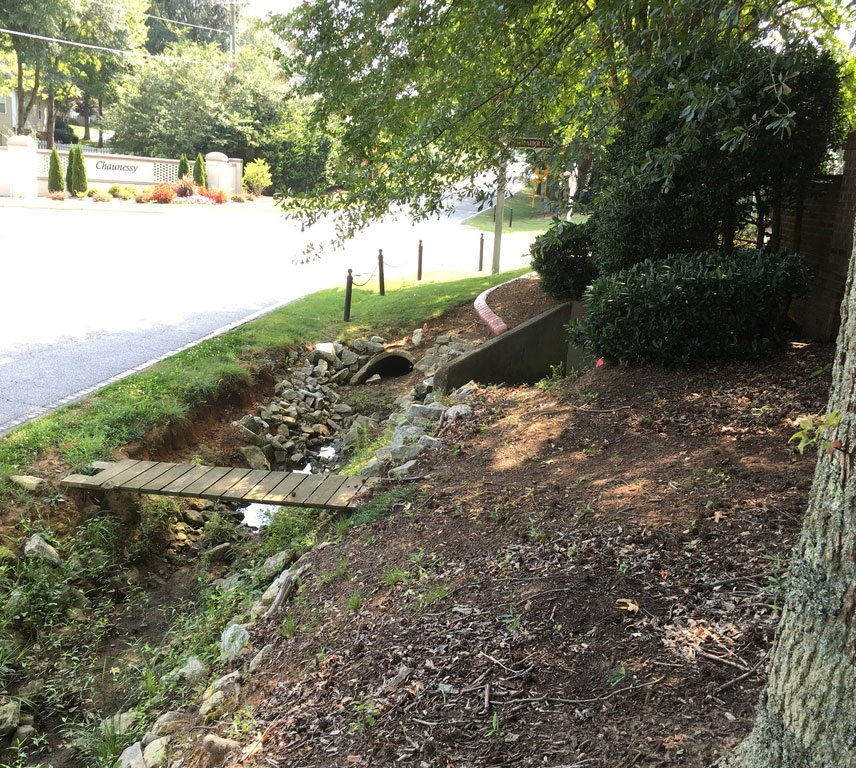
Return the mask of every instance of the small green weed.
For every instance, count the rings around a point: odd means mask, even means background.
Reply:
[[[384,582],[390,586],[394,586],[400,583],[405,583],[409,581],[411,577],[410,572],[407,570],[399,567],[395,567],[384,573]]]
[[[364,598],[364,593],[361,587],[357,586],[350,594],[347,601],[348,609],[352,612],[357,612],[362,605]]]
[[[356,717],[355,721],[350,724],[349,729],[351,733],[357,732],[364,733],[366,729],[372,726],[380,712],[372,700],[366,697],[365,693],[361,692],[359,699],[353,703],[353,707]]]

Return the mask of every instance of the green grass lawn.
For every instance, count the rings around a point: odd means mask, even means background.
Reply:
[[[505,201],[503,217],[503,233],[510,233],[519,232],[540,234],[547,230],[552,220],[552,215],[545,206],[543,197],[535,195],[534,208],[532,202],[533,192],[532,188],[527,188],[516,193]],[[479,230],[492,233],[494,229],[493,209],[487,209],[465,222],[469,225]],[[586,220],[589,216],[574,216],[572,220],[581,222]],[[509,211],[513,211],[513,219],[511,227],[508,226],[509,218]]]
[[[90,140],[86,143],[97,146],[100,134],[100,129],[90,125]],[[80,141],[83,141],[84,131],[84,127],[77,125],[68,125]]]
[[[354,288],[351,323],[343,323],[344,288],[326,289],[302,298],[219,337],[207,341],[178,354],[141,373],[112,384],[83,401],[65,407],[15,429],[0,440],[0,478],[22,471],[49,451],[58,451],[74,468],[108,456],[113,449],[143,437],[148,430],[186,419],[191,409],[212,399],[219,393],[248,384],[253,371],[282,356],[282,351],[300,342],[309,343],[376,334],[393,339],[489,287],[524,273],[529,268],[521,268],[496,275],[451,279],[441,274],[428,281],[388,281],[385,298],[369,288]]]

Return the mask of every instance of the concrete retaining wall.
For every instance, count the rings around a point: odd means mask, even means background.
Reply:
[[[472,380],[485,384],[505,384],[532,383],[550,375],[551,367],[563,363],[566,371],[594,363],[585,350],[568,344],[566,326],[570,321],[582,317],[584,310],[583,302],[572,302],[560,305],[488,341],[473,351],[455,359],[438,370],[434,377],[434,389],[448,392]]]

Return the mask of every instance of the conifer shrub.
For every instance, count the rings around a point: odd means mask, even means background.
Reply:
[[[73,194],[72,175],[73,174],[74,160],[75,155],[78,149],[78,145],[72,145],[69,149],[66,162],[65,181],[65,186],[66,190],[69,194]]]
[[[201,153],[198,153],[193,166],[193,179],[197,185],[203,188],[207,188],[208,184],[207,177],[207,171],[204,159]]]
[[[182,153],[179,160],[178,171],[178,178],[180,179],[186,176],[190,175],[190,170],[189,163],[188,159],[186,155]]]
[[[538,236],[530,248],[533,269],[539,273],[541,289],[549,295],[560,300],[580,299],[585,289],[597,275],[597,270],[591,260],[592,237],[591,226],[588,222],[582,223],[575,223],[554,218],[550,228],[543,234]]]
[[[808,293],[809,274],[799,254],[741,250],[728,255],[715,251],[694,252],[658,260],[648,259],[629,268],[597,277],[585,292],[586,316],[570,327],[570,339],[597,354],[623,364],[651,363],[667,367],[682,367],[701,361],[722,358],[756,358],[776,353],[782,349],[787,339],[787,310],[792,298]]]
[[[85,196],[88,186],[83,153],[82,148],[78,145],[75,152],[72,168],[72,174],[71,183],[72,187],[71,192],[76,196],[81,197]]]
[[[61,192],[65,190],[61,163],[56,147],[53,147],[50,158],[48,181],[48,188],[49,192]]]

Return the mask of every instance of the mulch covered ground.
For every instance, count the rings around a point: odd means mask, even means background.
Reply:
[[[275,650],[249,684],[249,702],[258,726],[242,740],[254,745],[256,766],[598,766],[618,768],[675,764],[704,768],[736,744],[751,724],[778,618],[787,555],[799,532],[815,459],[795,454],[786,444],[800,415],[821,413],[825,407],[833,345],[795,344],[782,357],[761,363],[728,363],[684,371],[603,367],[547,390],[534,387],[481,389],[472,416],[440,430],[445,447],[420,459],[417,495],[395,505],[388,516],[312,553],[303,588],[288,609],[288,621],[255,625],[254,649],[273,642]],[[204,764],[198,753],[187,765]]]

